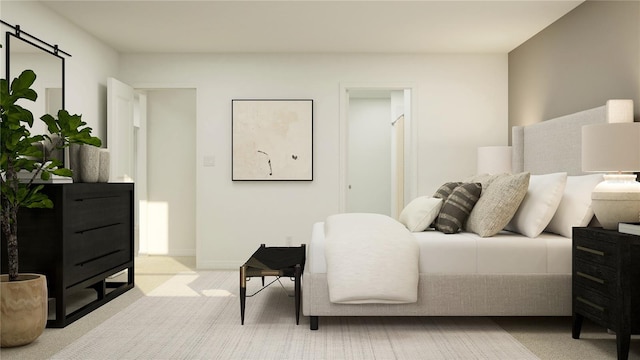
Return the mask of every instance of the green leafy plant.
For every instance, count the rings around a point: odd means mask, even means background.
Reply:
[[[62,161],[54,158],[44,160],[42,147],[37,145],[45,140],[51,143],[54,149],[63,149],[74,143],[101,146],[100,138],[91,136],[91,127],[86,127],[80,115],[71,115],[65,110],[59,110],[56,118],[48,114],[39,118],[46,124],[49,134],[32,135],[30,129],[34,121],[33,113],[18,104],[19,101],[36,101],[37,93],[31,88],[37,75],[31,70],[25,70],[9,84],[6,79],[0,79],[0,145],[1,149],[0,166],[0,194],[2,235],[7,244],[7,262],[10,282],[18,278],[18,212],[20,208],[53,208],[53,203],[42,191],[44,185],[36,183],[36,179],[49,180],[52,175],[71,177],[73,171],[64,167]],[[20,180],[19,174],[25,172],[29,175],[26,180]]]

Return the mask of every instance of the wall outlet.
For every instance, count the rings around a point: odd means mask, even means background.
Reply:
[[[286,236],[285,239],[285,245],[289,247],[292,246],[293,240],[292,236]]]

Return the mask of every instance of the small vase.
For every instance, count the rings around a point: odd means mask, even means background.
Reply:
[[[110,171],[110,155],[109,150],[105,148],[101,148],[99,152],[100,152],[99,157],[99,173],[98,182],[104,183],[109,181]]]
[[[1,307],[0,320],[0,342],[2,347],[12,347],[25,345],[31,343],[41,335],[45,329],[48,315],[48,295],[45,275],[39,274],[19,274],[16,281],[8,281],[8,275],[0,275],[0,303]]]
[[[80,171],[80,181],[88,183],[94,183],[98,181],[99,176],[100,154],[100,149],[94,146],[87,145],[83,145],[80,149],[79,155]]]
[[[79,154],[81,145],[77,144],[71,144],[69,147],[69,169],[73,171],[72,178],[74,182],[81,182],[80,175],[80,165]]]

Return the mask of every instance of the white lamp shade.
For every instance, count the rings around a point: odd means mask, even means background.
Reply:
[[[630,122],[632,123],[613,123],[586,125],[582,127],[582,170],[586,172],[636,172],[640,171],[640,123]]]
[[[633,122],[633,117],[634,107],[633,100],[627,99],[611,99],[606,102],[606,119],[608,123]]]
[[[510,173],[512,170],[512,152],[510,146],[487,146],[477,148],[477,173],[480,174],[487,173],[491,174]]]
[[[582,170],[600,172],[635,172],[640,171],[640,123],[628,122],[626,123],[612,123],[588,125],[582,127]],[[636,182],[636,174],[606,174],[603,181],[595,187],[592,193],[592,206],[595,215],[604,229],[616,229],[619,222],[638,222],[640,213],[640,183]]]

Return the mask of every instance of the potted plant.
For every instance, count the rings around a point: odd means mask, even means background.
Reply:
[[[60,160],[53,158],[44,160],[43,149],[38,144],[46,140],[56,149],[63,149],[73,143],[100,146],[102,142],[96,137],[91,136],[91,130],[81,119],[81,115],[70,115],[66,110],[60,110],[55,118],[49,114],[39,117],[46,124],[49,134],[31,135],[30,128],[34,121],[33,114],[19,104],[19,101],[36,101],[37,94],[31,87],[37,77],[32,70],[25,70],[9,84],[6,79],[0,79],[0,112],[1,116],[0,131],[0,176],[1,234],[7,246],[7,255],[8,275],[2,275],[0,292],[2,311],[0,321],[1,335],[0,340],[3,347],[24,345],[36,339],[43,332],[47,318],[47,293],[46,280],[42,274],[19,274],[18,241],[18,212],[20,208],[52,208],[55,204],[41,191],[44,186],[36,180],[48,180],[53,176],[71,177],[72,173],[70,169],[65,168]],[[18,304],[26,304],[27,308],[21,310],[17,309]],[[28,173],[27,179],[18,175]],[[15,295],[23,299],[11,299]],[[27,329],[27,323],[31,323],[31,329]]]

